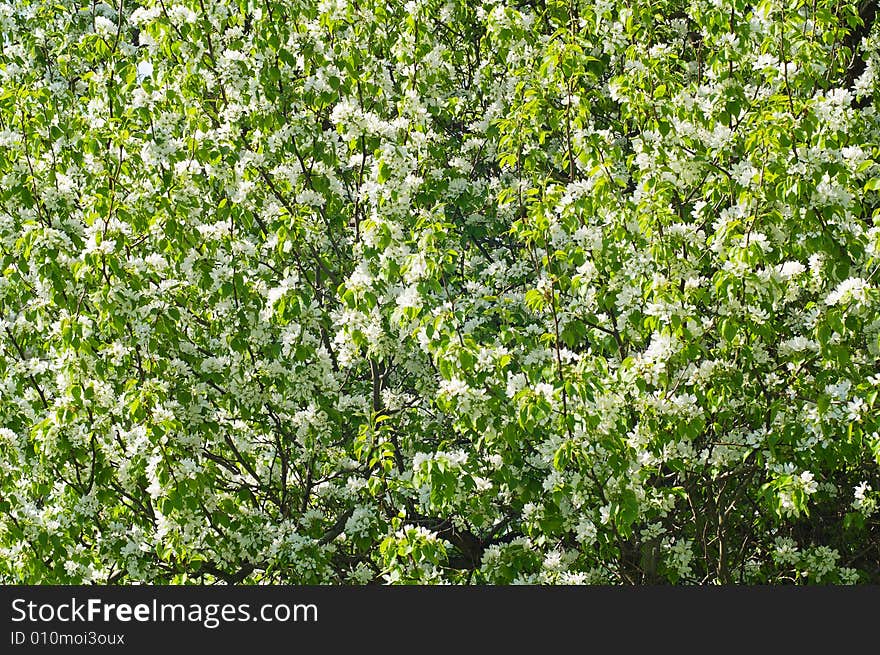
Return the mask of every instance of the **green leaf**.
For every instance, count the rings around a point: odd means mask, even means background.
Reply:
[[[736,336],[737,332],[737,327],[735,323],[732,319],[726,319],[721,322],[720,329],[723,339],[728,342],[732,342]]]
[[[527,307],[536,312],[540,311],[545,306],[546,300],[544,294],[536,289],[532,289],[526,292],[524,300]]]

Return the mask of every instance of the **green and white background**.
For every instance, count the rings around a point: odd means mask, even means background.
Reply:
[[[880,207],[880,34],[874,1],[543,0],[515,2],[452,0],[184,0],[4,0],[0,7],[0,581],[7,583],[112,583],[843,584],[880,581],[880,359],[880,233],[874,210]]]

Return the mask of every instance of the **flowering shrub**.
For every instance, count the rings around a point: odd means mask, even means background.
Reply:
[[[405,3],[368,0],[148,0],[90,3],[9,0],[0,14],[0,581],[37,583],[636,583],[847,583],[880,581],[879,259],[880,131],[876,3],[847,1],[577,0],[412,0]]]

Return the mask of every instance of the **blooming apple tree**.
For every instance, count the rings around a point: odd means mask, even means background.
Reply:
[[[880,42],[874,1],[501,0],[216,0],[10,1],[0,5],[0,581],[35,583],[278,583],[847,583],[880,581],[880,348],[880,232],[874,212],[880,205]]]

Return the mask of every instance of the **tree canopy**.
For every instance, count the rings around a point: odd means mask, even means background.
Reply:
[[[104,2],[8,0],[0,12],[0,581],[36,583],[408,583],[547,584],[848,583],[880,581],[880,418],[880,291],[878,40],[875,1],[515,0],[124,0]]]

